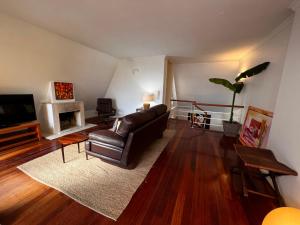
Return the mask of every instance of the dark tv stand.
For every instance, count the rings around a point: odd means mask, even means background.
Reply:
[[[27,123],[25,123],[11,127],[4,128],[0,129],[0,151],[2,150],[11,148],[31,142],[36,141],[40,141],[41,139],[41,135],[40,126],[39,122],[35,121]]]

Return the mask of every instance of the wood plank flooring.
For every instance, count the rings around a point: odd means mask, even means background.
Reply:
[[[32,179],[16,168],[16,166],[59,148],[57,141],[50,141],[44,140],[36,144],[29,144],[17,149],[0,153],[0,225],[17,224],[43,225],[47,224],[102,225],[145,225],[149,224],[166,225],[260,225],[263,218],[275,205],[272,201],[261,197],[250,195],[249,199],[241,196],[238,189],[239,185],[238,176],[230,175],[230,167],[236,162],[236,157],[233,151],[229,150],[224,152],[224,145],[220,145],[220,141],[224,141],[221,133],[191,129],[187,122],[171,120],[168,126],[177,130],[175,137],[172,139],[151,170],[143,183],[136,192],[128,206],[116,222],[92,211],[59,192]]]

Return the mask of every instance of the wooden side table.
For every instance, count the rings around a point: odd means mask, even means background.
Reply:
[[[85,141],[88,140],[88,136],[83,134],[77,133],[73,133],[75,134],[70,134],[62,137],[58,139],[58,141],[61,145],[61,149],[62,155],[63,163],[65,163],[64,146],[65,147],[72,144],[77,144],[78,148],[78,153],[80,153],[80,143]]]
[[[240,159],[241,165],[240,169],[243,187],[243,193],[246,198],[249,192],[250,193],[270,198],[277,199],[280,206],[284,206],[285,204],[283,199],[281,195],[276,181],[276,176],[289,175],[297,176],[297,172],[280,162],[276,159],[272,151],[267,149],[256,148],[239,145],[234,145],[236,152]],[[260,191],[249,188],[246,181],[245,176],[250,169],[266,170],[268,173],[260,173],[261,177],[270,177],[272,181],[274,189],[275,195],[272,195],[265,193],[260,192]]]
[[[136,108],[136,112],[140,112],[144,110],[144,108],[142,107],[138,108]]]

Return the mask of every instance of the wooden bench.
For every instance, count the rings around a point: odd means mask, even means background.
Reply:
[[[281,195],[276,181],[276,176],[289,175],[297,176],[297,172],[280,162],[276,159],[272,151],[267,149],[256,148],[239,145],[234,145],[236,152],[240,159],[241,164],[240,167],[240,171],[242,180],[243,188],[243,194],[247,197],[249,193],[260,195],[265,197],[272,198],[277,200],[280,206],[284,206],[285,204],[283,199]],[[248,175],[252,168],[253,170],[261,172],[257,175],[259,175],[263,178],[270,177],[273,185],[274,191],[274,195],[269,195],[271,194],[261,192],[258,190],[251,189],[247,183],[247,179],[245,179],[245,176]],[[262,170],[266,171],[268,172],[262,172]]]
[[[31,142],[36,141],[40,141],[42,136],[41,135],[40,126],[39,122],[35,121],[34,122],[26,123],[21,124],[16,126],[4,128],[0,129],[0,151],[6,149],[12,148],[21,145]]]

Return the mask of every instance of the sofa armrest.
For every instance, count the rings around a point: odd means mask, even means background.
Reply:
[[[114,132],[109,130],[97,130],[99,131],[91,132],[89,135],[89,140],[97,142],[114,146],[121,148],[124,148],[125,144],[124,140],[121,136]]]

